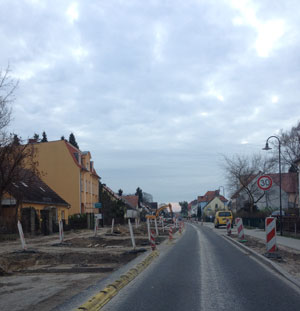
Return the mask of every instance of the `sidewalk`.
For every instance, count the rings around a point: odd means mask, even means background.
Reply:
[[[277,232],[276,240],[278,245],[280,245],[295,249],[299,251],[300,251],[300,239],[293,238],[280,236],[280,234],[281,233]],[[266,239],[266,234],[264,230],[258,229],[244,229],[245,234],[265,241]]]
[[[280,245],[294,249],[298,251],[300,251],[300,239],[297,239],[289,237],[281,237],[277,231],[277,233],[276,240],[278,245]],[[245,236],[246,235],[251,236],[257,238],[261,240],[266,241],[266,234],[264,230],[260,229],[244,229]],[[213,223],[209,223],[205,222],[204,225],[211,228],[212,229],[216,232],[222,234],[226,234],[226,230],[225,227],[218,228],[218,229],[214,228],[214,224]],[[231,233],[237,234],[236,228],[235,225]]]

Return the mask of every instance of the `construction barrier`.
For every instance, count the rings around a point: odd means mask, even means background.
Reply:
[[[150,242],[152,251],[156,250],[156,247],[154,235],[154,231],[152,229],[151,234],[151,238]]]
[[[242,218],[236,218],[235,222],[236,221],[238,236],[238,237],[240,240],[244,240],[245,238],[244,234],[244,230]]]
[[[226,224],[227,231],[227,235],[231,235],[231,220],[229,219],[227,219]]]
[[[60,243],[63,243],[64,239],[63,223],[63,222],[61,219],[59,222],[59,233]]]
[[[170,242],[173,238],[173,230],[171,226],[169,229],[169,240]]]
[[[114,223],[115,219],[113,217],[112,221],[111,230],[111,234],[115,233],[114,232]]]
[[[22,246],[23,250],[26,250],[27,248],[27,246],[25,240],[23,231],[22,226],[19,220],[17,224],[17,225],[19,233]]]
[[[276,243],[276,218],[271,217],[267,217],[265,221],[266,239],[266,244],[267,252],[272,253],[270,252],[275,252],[277,248]]]
[[[157,222],[157,219],[154,220],[155,224],[156,236],[160,235],[159,234]]]
[[[133,250],[134,249],[136,248],[135,240],[132,227],[130,219],[128,219],[128,224],[131,238]]]
[[[151,240],[150,225],[150,221],[147,217],[147,226],[148,238],[149,242]]]
[[[94,234],[94,235],[96,238],[99,224],[99,219],[97,218],[95,218]]]

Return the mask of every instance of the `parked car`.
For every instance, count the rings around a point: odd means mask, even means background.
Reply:
[[[217,211],[216,213],[214,222],[215,228],[217,228],[222,225],[226,225],[227,221],[227,219],[230,219],[231,221],[231,227],[233,227],[233,216],[231,211]]]
[[[272,212],[270,216],[273,217],[280,217],[280,210],[276,210]],[[283,212],[282,210],[282,216],[285,216],[286,215],[284,210]]]

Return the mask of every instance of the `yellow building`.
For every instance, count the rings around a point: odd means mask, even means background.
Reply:
[[[227,208],[222,200],[218,197],[214,197],[211,201],[210,200],[204,208],[203,211],[205,216],[214,216],[217,211],[223,210],[227,210]]]
[[[46,211],[51,212],[51,221],[53,220],[57,223],[61,220],[68,222],[68,218],[70,205],[56,193],[45,183],[37,176],[33,174],[28,170],[23,169],[21,172],[22,176],[19,181],[12,182],[8,188],[2,199],[2,213],[0,221],[0,225],[6,228],[8,232],[13,232],[17,220],[22,220],[23,212],[27,209],[34,209],[34,212],[32,221],[35,222],[35,213],[38,220],[42,220],[42,214]]]
[[[38,169],[41,174],[41,179],[48,185],[61,197],[70,204],[69,215],[81,213],[98,213],[99,209],[94,209],[94,203],[99,202],[99,177],[95,171],[93,161],[91,161],[91,156],[90,152],[83,152],[76,148],[64,139],[56,141],[33,143],[36,150],[36,159],[38,163]]]

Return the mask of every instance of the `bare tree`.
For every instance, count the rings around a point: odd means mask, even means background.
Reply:
[[[40,175],[37,169],[36,152],[33,144],[18,144],[22,141],[18,139],[16,144],[16,136],[11,134],[5,141],[2,141],[0,148],[0,217],[2,213],[2,199],[9,191],[12,187],[17,187],[18,183],[26,181],[26,183],[30,183],[34,175]],[[23,199],[19,197],[15,200],[20,201]],[[16,219],[18,212],[16,209]]]
[[[30,181],[30,176],[34,174],[38,175],[37,167],[37,163],[35,159],[35,154],[34,145],[28,144],[22,144],[22,140],[15,134],[7,134],[6,128],[10,124],[12,111],[10,105],[14,99],[14,93],[18,84],[10,75],[9,65],[4,71],[0,69],[0,217],[2,213],[2,200],[5,194],[9,192],[9,189],[19,182],[25,180]],[[15,198],[18,200],[22,198]]]
[[[248,204],[251,214],[254,210],[254,206],[263,198],[264,194],[258,188],[256,184],[252,182],[259,174],[270,172],[273,168],[274,162],[264,157],[259,154],[255,154],[251,156],[244,156],[236,155],[231,158],[223,156],[224,160],[224,164],[223,168],[228,187],[232,195],[237,194],[242,191],[247,194],[248,200]]]
[[[279,137],[281,144],[281,152],[282,162],[283,166],[294,169],[296,171],[298,170],[297,166],[294,163],[294,161],[300,158],[300,121],[298,121],[298,123],[289,130],[285,131],[281,130]],[[273,145],[278,153],[278,143],[276,140],[273,144]],[[273,156],[276,157],[276,155]]]
[[[10,123],[11,119],[11,109],[10,105],[11,103],[14,99],[14,93],[18,85],[18,81],[17,83],[10,75],[10,69],[8,65],[7,67],[4,71],[0,69],[0,129],[1,133],[7,126]]]

